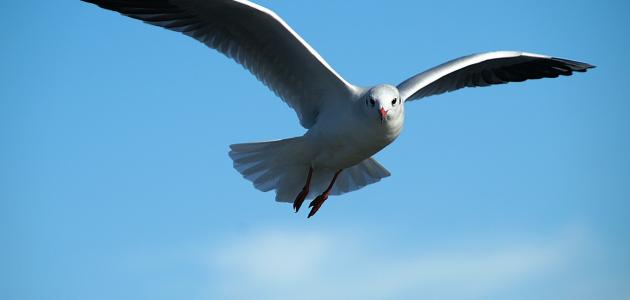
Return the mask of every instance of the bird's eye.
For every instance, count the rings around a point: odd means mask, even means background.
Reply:
[[[372,98],[370,98],[370,103],[373,108],[375,105],[375,100]]]
[[[397,98],[394,98],[391,103],[393,104],[391,105],[395,105],[397,102]]]

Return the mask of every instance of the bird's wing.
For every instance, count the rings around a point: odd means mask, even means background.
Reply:
[[[594,67],[590,64],[530,53],[511,51],[496,51],[465,56],[445,63],[409,78],[397,86],[404,101],[420,99],[429,96],[452,91],[466,87],[480,87],[511,82],[521,82],[529,79],[554,78],[563,75],[570,76],[574,71],[583,72]]]
[[[295,110],[302,126],[308,128],[315,123],[319,112],[326,101],[348,96],[357,89],[347,82],[330,67],[326,61],[275,13],[265,8],[245,0],[83,0],[153,25],[159,26],[188,35],[231,58],[246,68]]]

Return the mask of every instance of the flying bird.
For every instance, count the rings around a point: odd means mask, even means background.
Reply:
[[[145,22],[185,34],[220,52],[245,67],[295,111],[301,125],[307,130],[304,135],[282,140],[231,145],[229,155],[233,161],[234,168],[261,191],[276,191],[276,201],[292,203],[296,213],[306,199],[311,199],[309,218],[315,214],[330,195],[338,195],[356,190],[390,176],[389,172],[371,157],[398,138],[404,123],[406,102],[468,87],[478,87],[543,78],[553,78],[563,75],[568,76],[575,72],[583,72],[595,66],[586,63],[519,51],[499,51],[469,55],[445,63],[411,77],[398,85],[380,84],[370,87],[355,86],[344,79],[305,41],[284,21],[271,10],[246,0],[82,0]]]

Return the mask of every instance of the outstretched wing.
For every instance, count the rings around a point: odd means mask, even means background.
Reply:
[[[401,97],[405,101],[414,100],[429,96],[452,91],[466,87],[480,87],[511,82],[521,82],[529,79],[554,78],[563,75],[570,76],[574,71],[583,72],[595,66],[590,64],[530,53],[511,51],[499,51],[471,55],[456,59],[445,63],[410,78],[398,85]]]
[[[324,102],[349,96],[355,88],[335,72],[318,53],[273,12],[256,4],[243,0],[83,0],[153,25],[184,33],[231,58],[246,68],[295,110],[302,126],[308,128],[313,125]]]

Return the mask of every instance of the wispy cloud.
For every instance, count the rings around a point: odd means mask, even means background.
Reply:
[[[556,271],[569,263],[573,255],[585,244],[584,235],[574,231],[568,231],[550,238],[553,242],[543,241],[528,241],[517,243],[503,243],[494,241],[476,241],[470,244],[459,244],[457,249],[447,247],[441,250],[398,251],[395,247],[386,247],[388,251],[382,251],[383,247],[370,247],[379,241],[358,239],[350,234],[322,232],[305,233],[288,230],[268,230],[254,233],[239,240],[230,241],[218,250],[210,254],[209,265],[213,274],[222,274],[212,281],[212,296],[222,299],[387,299],[398,298],[421,299],[479,299],[494,295],[514,286],[523,285],[550,272]]]
[[[277,231],[270,231],[260,233],[228,245],[213,255],[212,260],[213,265],[227,274],[231,274],[240,280],[248,280],[261,283],[272,288],[281,288],[286,285],[291,285],[302,282],[316,275],[319,267],[331,252],[332,241],[321,235],[313,234],[304,234],[300,235],[292,233]]]

